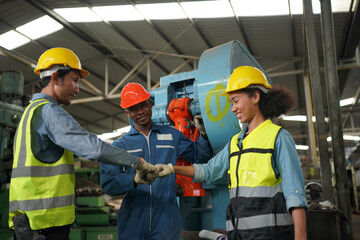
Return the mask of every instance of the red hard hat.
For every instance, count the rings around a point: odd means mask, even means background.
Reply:
[[[121,92],[121,99],[120,106],[125,109],[130,107],[147,100],[151,97],[149,92],[145,90],[143,86],[137,83],[127,83],[129,84],[125,85]]]

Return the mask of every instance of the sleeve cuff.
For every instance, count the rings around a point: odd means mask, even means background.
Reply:
[[[203,182],[205,178],[205,173],[202,167],[201,168],[201,164],[193,164],[194,170],[194,175],[193,182],[196,183]]]
[[[286,205],[289,212],[290,212],[290,208],[298,207],[302,207],[306,209],[308,209],[308,205],[305,198],[301,196],[295,195],[290,195],[286,200]]]

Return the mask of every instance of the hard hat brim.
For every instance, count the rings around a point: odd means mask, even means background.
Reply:
[[[228,92],[224,91],[224,92],[219,95],[221,96],[225,96],[229,94]]]
[[[83,78],[87,77],[90,73],[87,71],[83,69],[78,69],[80,72],[80,76]]]

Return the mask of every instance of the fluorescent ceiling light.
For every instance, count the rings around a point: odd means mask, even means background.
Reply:
[[[221,18],[234,16],[231,6],[232,5],[237,16],[262,16],[285,15],[289,14],[288,0],[230,0],[216,0],[212,1],[192,1],[180,3],[184,11],[181,8],[177,2],[169,3],[139,4],[135,5],[138,11],[131,5],[102,6],[94,7],[92,12],[88,7],[72,8],[61,8],[53,10],[70,22],[99,22],[103,19],[110,21],[133,21],[146,19],[183,19],[188,17],[193,18]],[[332,8],[332,12],[349,12],[350,0],[331,0]],[[290,8],[292,14],[303,14],[303,0],[290,0]],[[320,14],[320,1],[312,0],[312,6],[314,14]]]
[[[265,16],[288,15],[289,13],[288,0],[250,0],[231,0],[231,3],[237,16]],[[349,12],[350,0],[332,0],[331,3],[332,8],[332,12]],[[303,0],[290,0],[290,6],[291,14],[296,15],[303,15]],[[320,14],[321,11],[320,6],[320,1],[313,0],[312,3],[313,14]]]
[[[80,7],[76,8],[61,8],[55,9],[53,10],[68,21],[71,22],[101,22],[102,20],[101,18],[88,8],[86,7]]]
[[[344,140],[355,141],[360,141],[360,136],[344,135],[343,138]],[[330,136],[331,137],[327,137],[327,141],[330,142],[332,141],[332,137]]]
[[[296,149],[299,150],[308,150],[309,148],[309,146],[305,145],[295,145]]]
[[[351,0],[331,0],[332,13],[333,12],[347,12],[349,11],[350,3]],[[291,14],[303,14],[303,0],[290,0],[290,4]],[[312,1],[312,5],[313,13],[316,14],[320,14],[321,10],[321,8],[320,1],[319,1],[315,0],[317,1]]]
[[[305,122],[307,121],[307,117],[304,115],[295,115],[291,116],[286,116],[282,117],[283,120],[292,121],[298,121]]]
[[[246,0],[231,0],[231,3],[237,16],[263,16],[284,15],[289,15],[288,0],[250,0],[252,1]],[[302,0],[300,2],[302,5]]]
[[[99,137],[100,139],[106,141],[104,140],[108,140],[119,137],[120,136],[123,134],[127,133],[130,130],[131,126],[127,126],[122,128],[112,131],[114,132],[106,133],[104,133],[100,135],[98,135],[98,139]]]
[[[215,18],[234,17],[234,15],[230,5],[228,1],[221,0],[219,1],[207,1],[185,2],[181,2],[181,5],[184,9],[187,14],[190,18]]]
[[[137,4],[136,7],[143,15],[146,19],[186,19],[187,17],[186,15],[178,3],[156,3],[154,4]]]
[[[360,141],[360,136],[353,136],[349,135],[345,135],[343,136],[344,140],[359,141]]]
[[[340,100],[340,106],[343,107],[341,106],[353,105],[354,103],[355,98],[346,98],[348,99]]]
[[[333,12],[348,12],[350,7],[350,4],[351,0],[331,0],[332,13]],[[314,2],[320,3],[320,1],[316,1]],[[353,8],[355,5],[357,4],[353,4]]]
[[[21,26],[15,29],[25,35],[34,40],[39,38],[50,34],[59,30],[63,28],[63,26],[48,16],[46,15],[44,16],[39,18]]]
[[[110,21],[131,21],[144,20],[144,17],[131,5],[117,5],[115,6],[107,6],[93,7],[92,9],[100,16],[105,20]]]
[[[1,35],[0,36],[0,46],[1,46],[9,50],[12,50],[29,42],[30,42],[30,39],[13,30],[10,31],[5,33]]]

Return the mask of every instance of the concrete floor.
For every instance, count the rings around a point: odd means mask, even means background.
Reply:
[[[352,214],[352,226],[353,236],[353,240],[360,240],[360,214]]]
[[[352,214],[352,226],[353,240],[360,240],[360,213],[358,214]],[[195,231],[182,231],[181,236],[181,240],[198,240],[203,239],[198,236],[199,232]],[[334,239],[336,239],[336,236],[334,236]],[[320,238],[323,239],[325,238]]]

